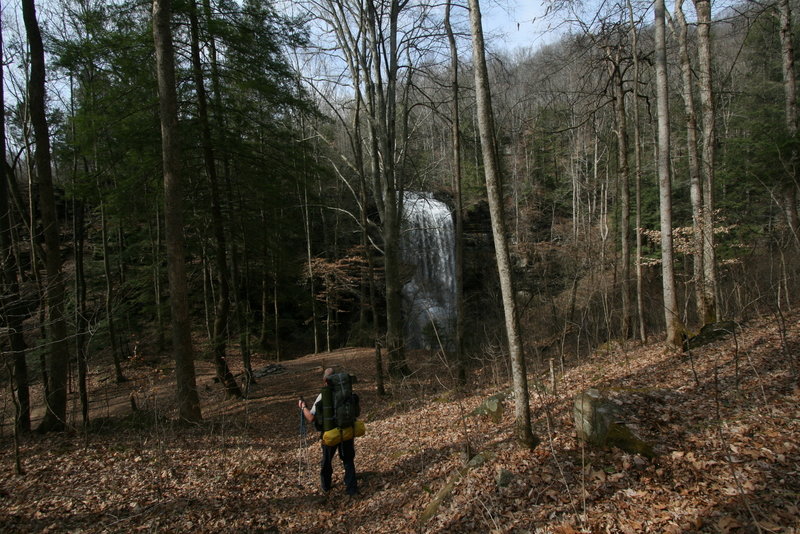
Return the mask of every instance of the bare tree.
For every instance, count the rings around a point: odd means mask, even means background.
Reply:
[[[657,96],[658,134],[658,159],[657,164],[659,183],[659,193],[662,264],[662,282],[667,345],[679,346],[682,327],[678,312],[673,260],[672,216],[670,146],[669,101],[666,53],[665,10],[664,0],[655,0],[655,61]]]
[[[453,178],[453,187],[455,199],[455,303],[456,323],[455,344],[457,375],[460,384],[466,384],[466,367],[463,349],[464,321],[463,264],[463,211],[461,187],[462,177],[459,105],[460,90],[458,72],[459,65],[457,45],[451,23],[452,0],[448,0],[445,10],[445,17],[444,21],[450,53],[451,87],[452,108],[451,113],[451,135]]]
[[[639,96],[640,70],[638,43],[638,33],[635,22],[632,1],[628,0],[633,61],[633,100],[634,144],[635,190],[636,218],[635,222],[636,234],[636,248],[635,259],[637,306],[637,312],[639,328],[639,338],[643,343],[647,338],[644,309],[642,254],[643,238],[641,228],[641,214],[642,208],[641,193],[642,164],[640,122],[639,115]]]
[[[714,193],[716,150],[716,117],[714,103],[711,39],[711,0],[694,0],[698,23],[698,83],[702,114],[702,133],[703,207],[703,261],[704,281],[703,286],[704,296],[703,323],[715,322],[718,318],[715,239],[714,234],[714,212],[715,208]]]
[[[700,165],[700,156],[698,152],[698,130],[694,96],[693,74],[688,42],[688,25],[683,9],[683,0],[675,0],[675,13],[678,25],[676,32],[679,41],[682,87],[682,95],[684,103],[686,126],[686,141],[690,182],[690,197],[692,206],[694,239],[693,262],[693,269],[696,305],[698,318],[702,321],[706,314],[705,291],[705,271],[703,266],[704,250],[703,200],[702,180]]]
[[[347,71],[336,78],[335,84],[347,78],[357,94],[357,113],[363,113],[365,135],[355,138],[350,131],[350,138],[364,144],[363,171],[370,176],[369,184],[380,219],[386,298],[386,344],[390,374],[401,375],[409,373],[404,351],[402,324],[402,281],[400,249],[400,228],[402,216],[403,193],[407,183],[406,168],[409,106],[405,105],[411,84],[416,60],[420,62],[427,52],[419,42],[430,37],[426,24],[429,6],[404,0],[345,2],[323,0],[314,3],[315,16],[328,28],[333,39],[332,48],[336,49]],[[339,115],[339,125],[352,130],[348,115],[339,112],[340,102],[334,99],[327,102],[331,109]],[[350,167],[360,173],[358,163],[348,162]]]
[[[532,433],[526,366],[513,284],[509,249],[506,234],[500,177],[494,134],[494,123],[491,100],[479,0],[469,0],[478,122],[480,133],[482,155],[496,256],[499,275],[512,370],[515,399],[515,433],[517,441],[525,447],[534,448],[538,443],[538,438]]]
[[[180,418],[188,422],[197,422],[201,420],[201,413],[195,375],[188,297],[184,248],[180,145],[178,131],[177,99],[175,81],[174,53],[170,23],[171,13],[171,0],[153,0],[153,31],[156,53],[156,61],[159,95],[159,107],[161,122],[165,199],[165,236],[172,322],[173,350],[176,366],[177,398]]]
[[[621,265],[622,321],[621,325],[623,338],[627,339],[630,334],[630,330],[632,313],[630,299],[631,257],[630,246],[630,170],[628,152],[628,143],[627,120],[622,55],[623,46],[621,42],[614,45],[607,43],[603,46],[612,87],[613,95],[613,103],[617,142],[617,152],[620,198],[620,225]]]

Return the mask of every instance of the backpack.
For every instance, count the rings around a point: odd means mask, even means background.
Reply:
[[[332,400],[331,427],[337,427],[342,429],[352,427],[360,413],[360,407],[358,395],[353,393],[352,388],[352,383],[356,381],[354,376],[347,373],[336,373],[328,377],[328,386]],[[323,401],[326,396],[323,392]],[[325,413],[323,405],[323,415]]]

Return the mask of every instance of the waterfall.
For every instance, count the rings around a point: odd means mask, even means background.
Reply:
[[[446,204],[433,198],[431,194],[406,192],[404,196],[401,248],[402,259],[407,271],[407,280],[402,289],[404,299],[406,348],[438,348],[437,333],[445,349],[451,350],[453,345],[455,306],[455,266],[454,233],[452,214]]]

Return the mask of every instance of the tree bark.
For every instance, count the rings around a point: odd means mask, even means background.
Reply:
[[[155,217],[155,235],[153,235],[153,226],[152,221],[148,221],[148,231],[151,243],[152,264],[151,269],[152,271],[156,326],[157,330],[156,337],[156,345],[159,353],[165,350],[164,324],[162,306],[162,292],[161,257],[162,244],[161,231],[161,215],[158,206],[156,206]]]
[[[75,276],[75,340],[78,374],[78,384],[81,407],[82,421],[84,430],[88,429],[89,419],[88,374],[87,336],[88,324],[86,316],[86,284],[84,264],[85,222],[85,210],[82,200],[77,200],[74,205],[74,216],[73,230],[75,250],[74,254]]]
[[[696,307],[698,320],[703,321],[706,316],[704,254],[703,198],[700,158],[698,151],[698,132],[692,80],[692,71],[688,43],[688,26],[683,9],[683,0],[676,0],[675,11],[678,24],[677,33],[679,41],[681,63],[682,95],[684,103],[687,138],[686,137],[690,186],[690,196],[692,208],[693,224],[693,267]]]
[[[797,207],[797,190],[800,185],[798,163],[797,135],[798,129],[797,86],[795,68],[791,6],[789,0],[779,0],[778,4],[780,20],[780,38],[782,50],[782,67],[784,84],[785,106],[785,119],[787,134],[791,141],[791,150],[788,168],[788,178],[783,187],[783,199],[785,216],[796,246],[800,248],[800,220]]]
[[[631,319],[632,315],[630,297],[631,262],[630,243],[630,170],[628,154],[628,140],[624,82],[620,68],[620,51],[618,46],[614,56],[609,48],[606,53],[609,62],[614,92],[614,105],[616,128],[618,168],[620,192],[620,260],[622,268],[621,277],[622,307],[622,318],[621,327],[623,340],[629,338],[631,331]]]
[[[522,446],[532,448],[538,444],[538,439],[534,435],[531,427],[529,397],[526,366],[511,271],[510,255],[506,235],[499,168],[494,138],[494,129],[489,82],[486,60],[479,0],[469,0],[478,121],[479,126],[484,169],[497,264],[499,274],[513,378],[513,386],[515,397],[515,437]]]
[[[642,209],[641,192],[642,166],[638,93],[640,78],[640,68],[638,52],[638,32],[635,25],[632,1],[628,0],[631,28],[631,38],[633,55],[634,77],[633,84],[634,88],[633,93],[634,151],[635,179],[635,192],[636,214],[635,222],[636,232],[636,256],[635,260],[638,326],[639,339],[644,343],[647,338],[647,333],[645,321],[642,258],[643,243],[641,213]]]
[[[227,250],[214,154],[212,143],[205,86],[200,56],[199,35],[199,28],[196,2],[191,0],[189,6],[191,53],[192,68],[197,97],[198,113],[200,125],[202,150],[206,172],[209,182],[211,197],[211,222],[215,243],[215,262],[219,288],[212,334],[212,348],[217,378],[222,385],[228,397],[242,398],[242,392],[227,363],[226,354],[230,308],[229,270],[227,263]]]
[[[457,373],[457,379],[460,385],[465,385],[467,381],[465,358],[463,348],[464,326],[463,264],[463,209],[461,188],[462,178],[459,103],[460,90],[458,72],[459,63],[456,42],[451,22],[452,1],[448,0],[445,13],[445,28],[448,40],[450,53],[451,87],[452,106],[451,111],[451,142],[453,177],[453,186],[455,201],[454,219],[455,263],[455,321],[456,325],[454,342]]]
[[[181,164],[175,78],[174,54],[170,24],[171,12],[171,0],[153,0],[153,30],[156,53],[156,66],[159,94],[159,108],[161,124],[165,198],[165,237],[172,323],[173,350],[176,366],[177,401],[180,419],[194,424],[202,419],[196,383],[187,287],[183,227],[183,205],[181,181]]]
[[[670,149],[670,136],[667,65],[666,58],[665,13],[664,0],[656,0],[655,7],[655,61],[657,96],[658,134],[658,145],[657,166],[659,182],[659,194],[662,264],[662,286],[666,332],[666,341],[669,346],[680,347],[682,326],[678,313],[673,260],[672,216]]]
[[[715,248],[714,221],[715,202],[714,198],[716,138],[716,132],[711,51],[711,0],[694,0],[698,21],[697,37],[698,35],[699,92],[702,114],[702,133],[703,207],[703,231],[704,309],[703,324],[715,323],[719,318],[717,299],[716,254]]]
[[[36,148],[35,158],[39,189],[39,204],[44,235],[46,256],[45,260],[47,277],[46,284],[47,317],[49,326],[48,340],[50,344],[49,358],[47,363],[49,387],[46,402],[46,413],[38,429],[40,432],[61,431],[66,428],[67,392],[67,375],[69,359],[65,313],[65,286],[59,241],[59,230],[52,177],[49,132],[46,118],[44,49],[35,11],[34,0],[22,0],[22,8],[31,57],[31,66],[29,92],[31,121],[33,126]]]
[[[30,399],[26,353],[27,347],[23,332],[24,315],[17,275],[18,268],[13,247],[11,206],[10,205],[10,182],[13,178],[7,167],[5,150],[6,144],[5,123],[3,119],[0,123],[0,145],[3,149],[0,165],[0,258],[2,258],[0,275],[2,283],[0,294],[0,320],[6,324],[13,363],[13,379],[12,394],[16,394],[15,432],[29,431],[31,427],[30,416]],[[0,109],[4,109],[4,69],[0,67]],[[0,60],[3,57],[2,22],[0,20]],[[5,63],[0,61],[0,65]]]
[[[108,229],[105,206],[105,202],[101,197],[100,204],[100,217],[104,275],[106,283],[105,304],[106,315],[108,326],[108,330],[115,372],[115,382],[121,383],[126,381],[121,365],[120,353],[118,345],[113,310],[113,287],[108,240]],[[98,182],[98,194],[102,196],[102,191]]]

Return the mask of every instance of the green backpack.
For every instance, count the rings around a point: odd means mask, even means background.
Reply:
[[[360,413],[360,408],[358,396],[352,392],[352,383],[356,381],[355,377],[347,373],[336,373],[328,377],[327,384],[322,390],[322,430],[326,431],[336,428],[347,428],[353,426],[357,417]]]

